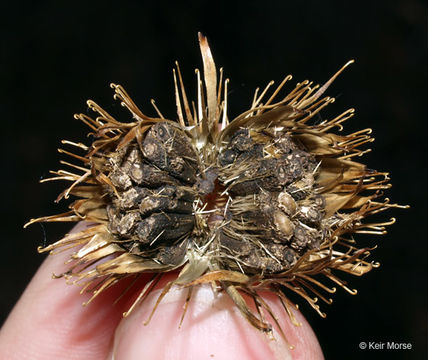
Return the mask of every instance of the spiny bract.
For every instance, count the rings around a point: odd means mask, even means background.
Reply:
[[[165,273],[179,269],[177,278],[165,286],[162,298],[173,284],[191,288],[206,282],[216,284],[230,296],[245,317],[258,329],[269,332],[273,326],[264,319],[263,311],[272,312],[259,293],[267,290],[277,295],[293,322],[292,303],[285,295],[289,290],[301,296],[324,317],[316,303],[319,298],[329,304],[332,300],[324,295],[337,290],[323,282],[323,278],[354,294],[337,275],[337,270],[360,276],[379,264],[365,261],[371,249],[357,247],[352,235],[356,233],[385,234],[385,226],[393,223],[394,219],[381,223],[362,223],[365,217],[399,205],[389,203],[388,199],[378,200],[389,186],[387,173],[370,170],[354,160],[370,150],[359,150],[360,146],[372,141],[369,128],[345,136],[329,132],[335,128],[342,130],[342,123],[355,114],[352,108],[330,120],[314,121],[314,117],[335,99],[321,95],[350,62],[341,69],[322,87],[307,81],[300,82],[285,98],[278,94],[291,76],[285,78],[271,96],[266,96],[272,81],[261,94],[256,91],[251,108],[229,122],[227,114],[227,80],[223,81],[222,70],[217,72],[206,38],[199,35],[204,70],[203,80],[197,70],[197,104],[188,102],[178,63],[174,72],[177,121],[167,120],[156,107],[158,117],[149,117],[143,114],[120,85],[111,84],[116,98],[132,115],[131,122],[121,123],[92,101],[87,104],[98,115],[95,119],[83,114],[75,116],[90,127],[95,139],[91,146],[67,141],[62,142],[86,152],[81,156],[64,150],[60,151],[82,162],[83,167],[62,161],[75,171],[58,170],[50,180],[66,180],[73,183],[58,198],[77,197],[67,213],[35,219],[29,222],[72,221],[85,220],[96,224],[78,233],[69,234],[59,241],[38,251],[54,253],[58,248],[81,246],[71,257],[73,265],[62,276],[73,282],[82,282],[86,290],[93,292],[92,299],[121,279],[149,272],[155,274],[127,313],[141,301]],[[245,301],[253,299],[258,311],[254,313]]]

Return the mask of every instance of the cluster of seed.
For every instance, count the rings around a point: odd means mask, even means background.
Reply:
[[[144,256],[150,256],[165,264],[172,264],[179,263],[186,249],[186,245],[183,241],[193,230],[195,222],[193,211],[193,203],[197,194],[194,188],[199,171],[197,157],[186,135],[179,128],[163,121],[151,127],[141,144],[133,143],[127,147],[111,154],[108,177],[117,191],[110,190],[111,203],[107,208],[109,220],[109,230],[120,239],[129,251]]]
[[[252,273],[284,271],[289,268],[308,250],[318,249],[325,236],[322,225],[325,203],[323,197],[314,193],[317,162],[313,155],[309,154],[286,133],[280,132],[251,133],[248,129],[241,129],[231,138],[225,150],[220,156],[221,171],[220,176],[226,183],[231,176],[233,180],[227,189],[232,199],[226,218],[230,220],[230,224],[222,229],[221,244],[236,260],[246,272]]]
[[[124,148],[111,154],[108,163],[108,176],[116,191],[110,189],[111,203],[107,208],[110,232],[117,236],[128,251],[155,259],[163,264],[179,264],[183,257],[190,242],[198,238],[198,234],[205,233],[204,239],[216,238],[210,246],[223,268],[257,274],[261,272],[273,273],[288,270],[307,250],[318,249],[325,236],[322,225],[324,214],[324,199],[319,195],[314,195],[317,160],[286,133],[274,131],[256,132],[241,128],[225,143],[217,157],[216,163],[204,168],[188,136],[177,126],[168,122],[160,122],[151,127],[140,144],[136,141]],[[208,198],[214,210],[203,213]],[[196,221],[199,216],[203,221]],[[218,221],[209,221],[214,218]]]

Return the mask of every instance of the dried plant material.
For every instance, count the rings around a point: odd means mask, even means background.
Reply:
[[[38,251],[55,253],[59,249],[80,246],[71,257],[69,270],[60,275],[94,293],[90,301],[122,278],[149,273],[155,274],[127,313],[141,302],[165,273],[179,269],[177,278],[165,286],[158,303],[173,285],[188,287],[190,300],[192,287],[208,282],[225,291],[252,325],[269,333],[273,327],[266,319],[266,314],[274,315],[259,293],[270,290],[278,297],[292,320],[291,307],[295,306],[287,297],[288,291],[299,294],[324,318],[317,301],[332,302],[328,295],[336,291],[335,284],[355,294],[338,275],[341,271],[361,276],[379,264],[366,259],[372,249],[358,247],[352,236],[357,233],[381,235],[394,220],[376,223],[364,222],[367,216],[400,206],[382,198],[384,189],[390,188],[388,173],[371,170],[357,161],[366,151],[362,146],[373,141],[370,128],[342,136],[332,131],[336,128],[340,132],[344,121],[353,116],[354,110],[350,109],[331,120],[315,121],[314,117],[335,99],[322,96],[330,84],[351,62],[345,65],[322,88],[304,80],[285,96],[279,95],[290,75],[268,96],[270,84],[260,95],[256,92],[251,108],[229,122],[227,114],[227,80],[223,81],[222,72],[218,75],[206,38],[199,36],[204,68],[203,80],[197,70],[198,104],[189,104],[178,65],[174,73],[177,113],[176,121],[165,119],[157,108],[158,117],[145,116],[120,85],[111,84],[116,98],[130,113],[130,122],[119,122],[94,102],[87,101],[96,117],[80,114],[75,116],[89,126],[96,140],[89,146],[65,140],[63,144],[75,147],[80,154],[59,150],[84,163],[79,165],[63,162],[72,169],[53,172],[54,177],[43,181],[64,180],[72,183],[57,199],[76,197],[67,213],[34,219],[29,222],[76,221],[86,220],[97,225],[68,236]],[[246,299],[253,299],[258,312],[251,311]]]

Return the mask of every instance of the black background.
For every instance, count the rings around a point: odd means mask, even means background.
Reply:
[[[65,184],[38,184],[39,178],[48,176],[48,170],[58,168],[59,155],[56,150],[62,138],[84,142],[87,127],[72,118],[75,112],[87,112],[86,99],[93,99],[115,114],[121,110],[113,100],[109,82],[121,83],[146,113],[154,115],[149,101],[153,97],[166,117],[175,118],[172,72],[174,61],[179,59],[189,93],[194,93],[194,68],[202,66],[197,43],[197,30],[207,34],[217,65],[224,67],[226,76],[230,77],[229,114],[230,119],[248,108],[254,89],[273,79],[279,81],[290,72],[296,82],[308,78],[319,83],[324,81],[349,59],[357,60],[327,92],[338,100],[322,115],[328,117],[354,106],[358,114],[345,124],[345,132],[372,127],[376,140],[365,160],[371,168],[391,171],[393,188],[386,194],[396,202],[413,206],[410,210],[394,210],[385,215],[399,219],[384,237],[360,236],[356,238],[364,245],[380,244],[372,257],[383,265],[362,278],[345,278],[360,292],[356,297],[338,290],[333,306],[323,307],[329,316],[322,320],[308,306],[301,307],[317,334],[327,359],[391,358],[422,359],[428,352],[426,343],[428,320],[426,267],[428,222],[426,218],[427,186],[426,89],[427,74],[428,6],[421,0],[386,1],[276,1],[182,2],[158,4],[143,1],[101,2],[65,2],[49,1],[8,3],[1,5],[0,61],[1,123],[1,259],[1,321],[5,318],[43,259],[35,250],[44,241],[43,229],[37,224],[24,231],[21,226],[30,218],[62,211],[66,205],[52,203]],[[412,351],[392,351],[358,350],[360,341],[391,341],[412,343]],[[68,229],[68,225],[46,225],[47,242],[55,241]]]

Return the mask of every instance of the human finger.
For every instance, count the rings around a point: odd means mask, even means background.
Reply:
[[[286,335],[288,343],[284,340],[275,328],[272,337],[254,328],[243,318],[230,298],[225,293],[215,293],[209,285],[203,285],[193,290],[186,314],[181,326],[179,326],[183,312],[183,307],[187,294],[187,289],[176,287],[171,289],[161,302],[148,325],[143,324],[149,317],[160,293],[161,289],[153,291],[141,306],[136,309],[128,318],[123,319],[117,329],[111,355],[111,359],[130,360],[145,358],[157,360],[202,359],[294,359],[323,359],[321,348],[313,331],[300,312],[295,311],[296,319],[302,326],[293,325],[281,306],[278,300],[271,296],[264,296],[265,300],[276,314],[283,330]]]
[[[115,328],[122,317],[123,308],[112,304],[121,291],[120,287],[113,288],[96,298],[92,304],[84,308],[81,304],[89,299],[90,294],[80,294],[81,287],[67,285],[63,279],[52,280],[52,273],[61,273],[67,269],[66,261],[70,257],[71,250],[52,256],[48,256],[36,273],[12,311],[0,331],[0,359],[11,359],[105,359],[109,351]],[[80,223],[72,231],[76,232],[83,229],[88,224]]]

